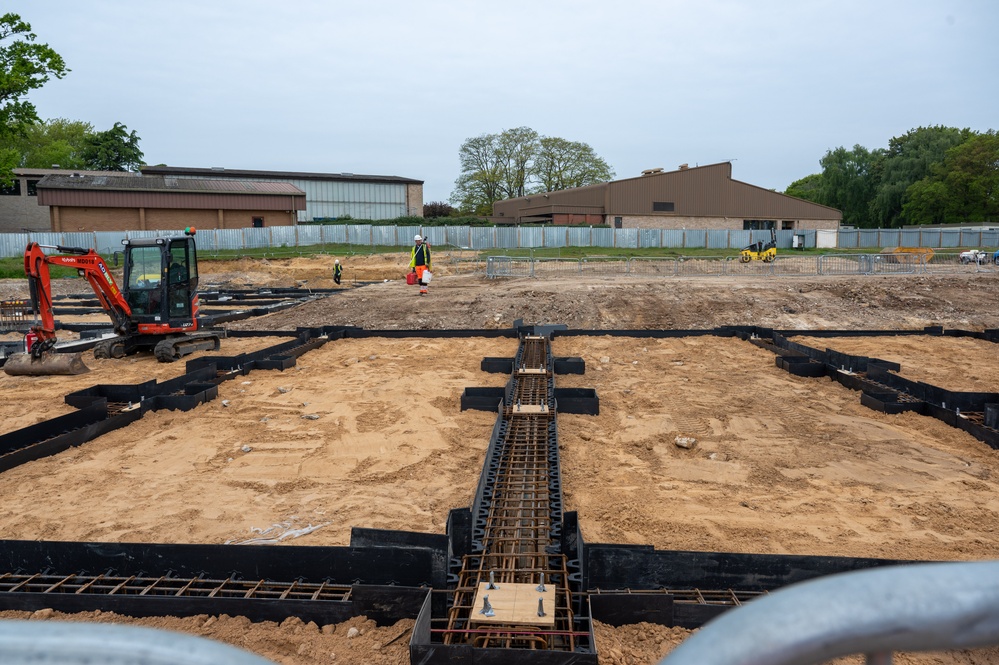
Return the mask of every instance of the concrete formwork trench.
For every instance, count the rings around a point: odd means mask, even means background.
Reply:
[[[0,579],[0,608],[13,609],[113,610],[136,615],[228,613],[277,622],[290,616],[323,625],[363,614],[384,624],[417,616],[411,647],[420,658],[501,663],[511,649],[536,662],[595,661],[604,634],[611,662],[622,652],[605,622],[617,625],[641,621],[690,627],[757,594],[809,576],[900,560],[975,559],[993,557],[999,540],[995,451],[973,435],[919,412],[881,413],[863,406],[857,394],[825,376],[810,379],[780,370],[780,345],[752,344],[768,331],[731,330],[654,333],[544,330],[553,338],[544,386],[515,399],[517,364],[506,378],[484,359],[518,358],[518,331],[383,332],[333,328],[301,332],[296,338],[242,337],[246,353],[215,363],[206,354],[186,367],[195,378],[180,407],[147,409],[134,422],[65,451],[11,467],[0,476],[7,583]],[[528,580],[513,571],[501,582],[536,586],[542,568],[563,597],[546,632],[574,638],[537,641],[509,628],[500,640],[464,640],[468,626],[449,609],[481,601],[455,590],[484,582],[483,541],[475,516],[492,498],[500,445],[510,426],[494,413],[461,409],[464,388],[497,390],[508,406],[555,402],[555,373],[564,404],[585,406],[552,414],[543,438],[547,482],[543,502],[551,524],[533,515]],[[80,391],[80,377],[36,378],[31,388],[98,399],[109,390]],[[92,589],[122,585],[118,598],[78,593],[88,583]],[[558,373],[555,359],[580,358]],[[932,336],[942,346],[971,340]],[[660,636],[650,662],[669,646]],[[513,550],[514,570],[525,553]]]

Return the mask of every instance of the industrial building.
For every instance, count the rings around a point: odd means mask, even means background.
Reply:
[[[689,168],[682,164],[678,170],[649,169],[640,176],[572,189],[542,193],[496,202],[493,207],[493,219],[503,224],[546,223],[561,225],[588,225],[607,224],[617,228],[669,229],[726,229],[753,230],[757,229],[800,230],[837,229],[843,214],[838,210],[732,179],[732,166],[730,162],[716,164]]]
[[[143,175],[167,176],[179,179],[191,179],[257,181],[290,183],[305,193],[306,206],[296,214],[298,223],[346,217],[375,220],[392,219],[404,216],[423,216],[423,181],[395,176],[361,175],[349,173],[316,173],[205,168],[170,167],[170,166],[142,166]]]
[[[86,177],[103,176],[128,176],[139,177],[138,173],[94,171],[74,171],[55,169],[17,168],[13,170],[14,180],[12,184],[6,187],[0,187],[0,233],[6,233],[30,231],[46,232],[51,230],[50,212],[47,207],[39,205],[37,185],[46,175],[77,173]]]
[[[222,229],[295,225],[297,211],[305,209],[305,193],[288,183],[257,182],[230,180],[182,179],[164,176],[122,173],[89,175],[85,172],[60,171],[46,176],[36,183],[37,203],[48,211],[51,232],[157,230],[191,226]]]

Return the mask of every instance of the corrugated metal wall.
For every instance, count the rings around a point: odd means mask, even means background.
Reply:
[[[202,229],[196,236],[198,247],[203,250],[312,246],[326,244],[365,246],[409,247],[416,233],[426,236],[432,245],[473,249],[560,248],[564,247],[673,248],[741,249],[753,242],[770,240],[770,231],[710,230],[617,229],[582,227],[485,227],[375,226],[359,224],[355,225],[314,225],[228,229]],[[976,231],[871,229],[839,231],[838,248],[868,250],[899,246],[944,248],[967,247],[991,248],[999,246],[999,230]],[[26,245],[32,240],[42,244],[95,248],[103,254],[121,250],[123,238],[142,238],[176,235],[176,229],[121,232],[29,233],[0,234],[0,257],[22,257]],[[776,231],[779,249],[790,249],[795,235],[804,239],[804,248],[816,247],[816,231],[788,231]]]
[[[378,220],[391,219],[410,214],[422,215],[422,211],[407,211],[407,185],[403,183],[382,183],[351,181],[332,181],[285,179],[276,177],[258,178],[241,176],[239,180],[291,183],[306,193],[306,209],[298,212],[298,222],[327,218],[341,218],[347,216],[358,219]],[[183,178],[219,180],[220,176],[183,175],[178,177]]]

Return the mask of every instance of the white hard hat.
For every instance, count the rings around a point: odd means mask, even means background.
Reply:
[[[338,259],[336,259],[335,262],[335,264],[339,264],[340,263]]]
[[[421,241],[423,238],[418,234],[414,236],[414,241]]]

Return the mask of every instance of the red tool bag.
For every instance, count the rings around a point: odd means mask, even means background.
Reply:
[[[406,281],[407,285],[413,285],[417,284],[418,280],[416,272],[411,272],[406,274]]]

